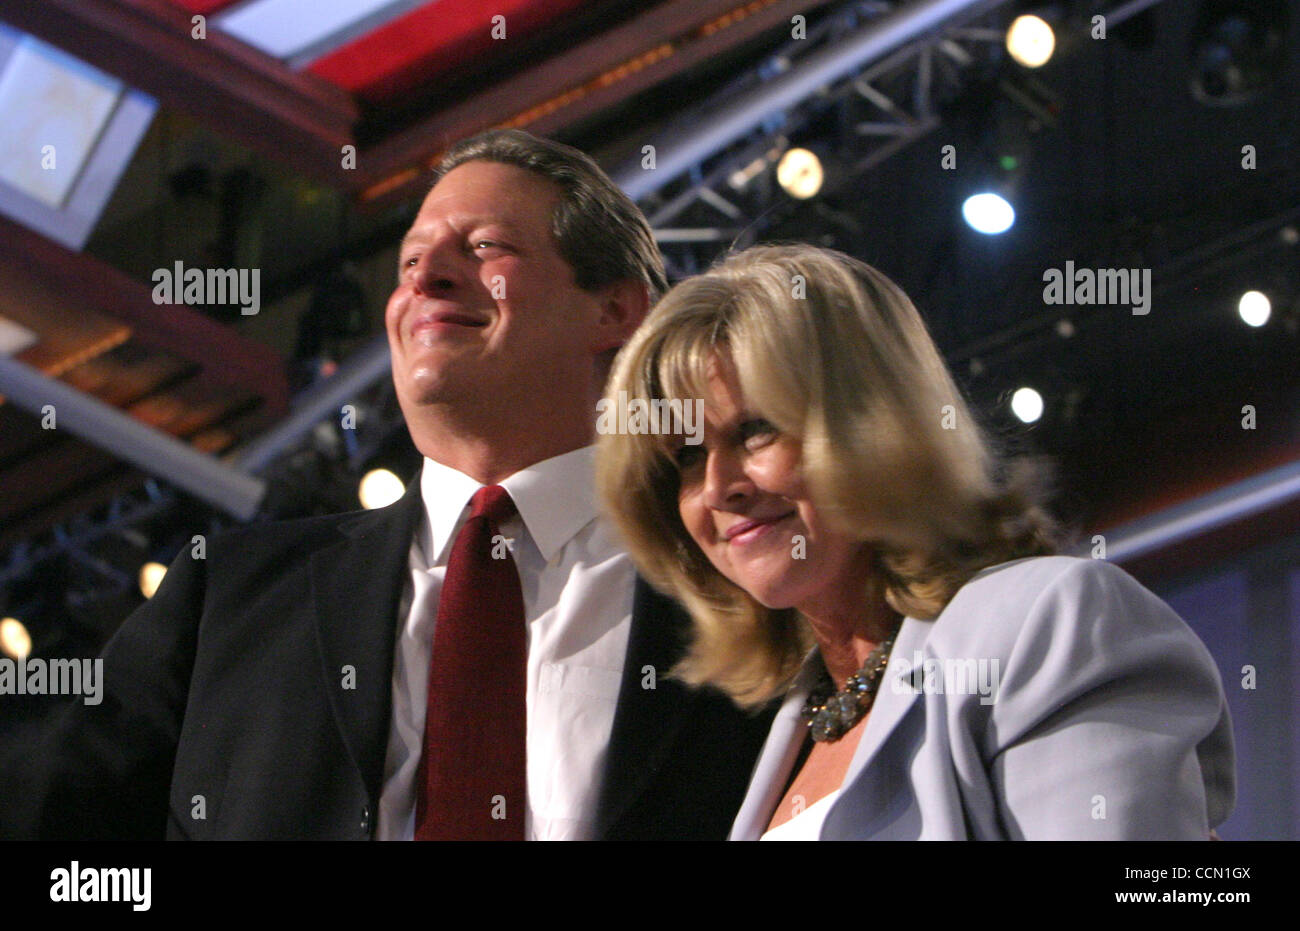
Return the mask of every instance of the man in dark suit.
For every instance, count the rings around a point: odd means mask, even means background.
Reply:
[[[213,538],[201,560],[183,551],[152,600],[130,616],[105,650],[103,702],[70,706],[14,787],[25,811],[21,833],[49,837],[284,838],[396,839],[416,836],[429,756],[424,728],[433,632],[453,541],[470,520],[469,503],[484,486],[502,486],[516,508],[494,525],[517,565],[526,626],[527,767],[527,838],[725,838],[771,717],[742,715],[716,693],[689,691],[666,676],[680,654],[687,624],[680,610],[643,584],[594,508],[591,453],[596,404],[613,355],[667,283],[645,217],[584,154],[522,133],[495,131],[454,147],[401,247],[398,284],[385,311],[397,397],[425,467],[400,501],[381,510],[255,526]],[[491,691],[468,701],[467,714],[493,708],[501,696]]]

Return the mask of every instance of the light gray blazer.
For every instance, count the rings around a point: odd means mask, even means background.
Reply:
[[[1205,839],[1233,808],[1235,784],[1232,732],[1220,676],[1205,646],[1172,609],[1119,568],[1102,560],[1042,556],[989,567],[966,584],[933,622],[905,618],[846,779],[822,826],[821,839]],[[800,712],[821,663],[813,651],[774,721],[730,838],[758,839],[782,798],[805,732]]]

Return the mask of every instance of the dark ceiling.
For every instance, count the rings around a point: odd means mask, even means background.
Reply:
[[[996,53],[970,69],[964,90],[946,103],[941,126],[866,172],[841,176],[835,189],[803,205],[788,198],[747,219],[757,239],[817,242],[847,251],[879,267],[898,281],[921,308],[956,373],[1008,447],[1051,454],[1059,463],[1068,511],[1086,525],[1133,515],[1157,498],[1173,501],[1177,476],[1201,486],[1250,468],[1228,461],[1278,462],[1294,458],[1300,436],[1300,336],[1300,160],[1296,156],[1300,43],[1294,33],[1300,4],[1254,4],[1285,38],[1254,95],[1233,105],[1207,103],[1194,93],[1197,57],[1213,18],[1231,6],[1196,0],[1164,0],[1100,39],[1088,38],[1087,21],[1103,4],[1057,5],[1073,28],[1048,66],[1031,73]],[[1044,272],[1071,263],[1078,268],[1151,269],[1154,291],[1148,315],[1113,306],[1051,306],[1044,302]],[[635,112],[648,122],[683,118],[674,103],[726,78],[722,73],[684,76],[574,134],[576,144],[625,152],[652,134],[615,133]],[[960,204],[990,176],[1012,187],[1018,217],[1012,230],[993,238],[974,232],[961,219]],[[857,141],[843,129],[861,116],[830,105],[790,135],[793,141],[849,164]],[[1011,418],[1005,400],[1020,384],[1037,387],[1048,402],[1043,420],[1028,428]],[[1273,300],[1274,318],[1258,331],[1242,324],[1236,301],[1248,289],[1264,290]],[[1264,422],[1254,433],[1242,430],[1242,407],[1250,403]],[[941,147],[955,146],[957,169],[942,168]],[[1019,165],[1010,175],[993,167],[1009,153]],[[1254,146],[1255,165],[1243,168],[1245,146]]]

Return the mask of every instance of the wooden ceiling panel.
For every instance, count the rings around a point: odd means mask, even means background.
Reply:
[[[58,376],[89,358],[102,354],[126,341],[131,336],[131,328],[126,324],[90,307],[74,305],[44,282],[32,279],[23,257],[0,248],[0,313],[39,335],[38,341],[15,357],[51,376]]]
[[[62,380],[112,406],[124,407],[153,393],[163,386],[199,369],[196,364],[167,353],[150,351],[138,343],[127,343],[68,371]]]
[[[191,380],[152,395],[126,407],[129,414],[153,427],[178,437],[186,437],[218,423],[228,416],[243,410],[256,402],[256,396],[251,392],[232,387],[215,390]]]
[[[105,403],[177,437],[200,436],[203,451],[225,449],[256,432],[288,409],[288,387],[283,358],[267,347],[247,339],[187,305],[155,305],[149,287],[87,255],[75,253],[9,221],[0,219],[0,313],[35,333],[39,341],[15,357]],[[0,405],[0,526],[0,543],[39,534],[69,514],[87,511],[140,481],[141,475],[94,445],[93,432],[78,438],[65,429],[43,430],[38,417]]]
[[[39,343],[17,357],[49,374],[59,375],[93,356],[104,353],[130,338],[135,344],[201,365],[199,379],[205,383],[245,387],[260,396],[272,414],[281,414],[288,410],[289,388],[283,360],[273,349],[249,339],[186,305],[155,305],[150,288],[96,258],[75,252],[0,217],[0,312],[48,339],[63,340],[52,346]],[[71,351],[80,346],[87,349],[79,355]]]

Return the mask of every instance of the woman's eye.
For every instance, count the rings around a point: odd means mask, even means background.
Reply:
[[[704,453],[703,446],[699,444],[695,445],[684,444],[675,452],[674,459],[679,471],[685,471],[704,461]]]

